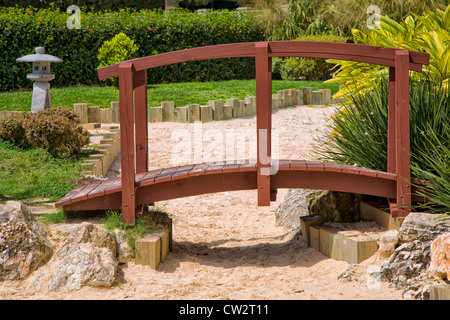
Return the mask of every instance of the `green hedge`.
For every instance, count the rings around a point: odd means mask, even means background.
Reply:
[[[99,83],[96,70],[99,64],[97,57],[99,49],[105,41],[113,38],[116,34],[123,32],[131,38],[139,48],[137,55],[141,57],[160,53],[208,45],[265,40],[263,30],[251,13],[231,11],[215,11],[203,13],[192,13],[185,10],[164,11],[160,10],[142,10],[138,12],[123,10],[115,12],[81,13],[81,29],[69,29],[66,25],[69,14],[53,9],[32,10],[16,8],[0,8],[0,62],[0,91],[15,90],[23,88],[31,88],[31,82],[25,76],[32,70],[29,64],[16,62],[17,58],[34,52],[36,46],[45,46],[47,53],[63,59],[63,63],[52,64],[52,70],[57,77],[51,82],[53,86],[61,87],[81,84],[90,85]],[[197,81],[211,81],[254,78],[254,60],[249,58],[236,58],[193,62],[157,68],[149,71],[149,83]]]
[[[121,8],[149,9],[160,8],[164,8],[165,0],[56,0],[58,1],[52,0],[0,0],[0,6],[5,6],[5,7],[18,5],[23,8],[31,7],[40,8],[47,8],[51,5],[64,11],[71,5],[76,5],[80,7],[86,6],[95,11],[106,10],[118,10]]]

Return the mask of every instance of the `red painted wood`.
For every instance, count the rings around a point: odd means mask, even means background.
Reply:
[[[154,179],[155,183],[159,183],[169,181],[172,179],[172,175],[180,168],[178,167],[170,167],[172,168],[167,168],[165,169]]]
[[[372,195],[382,197],[395,197],[396,189],[396,184],[394,180],[391,180],[356,174],[348,173],[341,173],[325,171],[279,171],[277,174],[272,176],[271,181],[272,188],[276,189],[285,188],[302,188],[337,191]]]
[[[147,100],[147,71],[145,70],[134,72],[134,82],[135,104],[135,122],[136,166],[136,173],[147,172],[148,170],[148,135]]]
[[[257,174],[258,196],[258,206],[270,206],[270,175],[271,153],[271,116],[272,86],[271,88],[272,75],[271,71],[272,65],[271,58],[269,58],[269,42],[255,43],[256,88],[256,97],[257,111],[256,115],[257,133],[257,163],[258,169]]]
[[[171,179],[174,180],[180,179],[184,179],[189,177],[189,173],[192,169],[195,166],[192,164],[190,165],[180,166],[174,174],[173,172]]]
[[[271,57],[275,56],[280,57],[298,56],[316,58],[328,58],[361,62],[390,66],[395,66],[395,51],[399,49],[363,45],[357,44],[303,41],[273,41],[269,42],[271,53],[268,55]],[[148,69],[171,64],[202,60],[222,58],[245,57],[255,57],[255,43],[251,42],[249,43],[238,43],[218,45],[187,49],[171,52],[130,60],[134,65],[137,71]],[[423,65],[428,64],[429,58],[428,54],[420,52],[410,52],[410,66],[411,70],[420,72]],[[118,75],[118,64],[117,64],[98,69],[99,80],[103,80]]]
[[[235,161],[231,162],[228,162],[223,166],[222,171],[224,174],[229,173],[238,172],[239,170],[240,165],[242,161]]]
[[[409,214],[411,207],[411,189],[409,184],[411,180],[410,165],[410,133],[409,98],[409,53],[405,50],[400,50],[396,52],[395,76],[395,151],[397,182],[397,193],[396,197],[399,208],[397,212],[399,216],[404,217]]]
[[[135,66],[136,70],[139,71],[166,65],[194,61],[222,58],[247,57],[254,57],[254,45],[253,41],[248,43],[237,43],[209,46],[187,49],[150,56],[131,60]],[[118,72],[118,64],[109,66],[98,69],[99,79],[101,80],[116,76]]]
[[[395,132],[395,106],[396,102],[395,95],[395,68],[391,67],[390,66],[389,71],[388,108],[388,117],[387,140],[387,172],[395,173],[396,169],[396,164],[395,157],[396,153]]]
[[[139,187],[155,183],[155,178],[159,176],[159,174],[164,170],[162,169],[157,169],[155,170],[149,171],[142,179],[141,181],[137,181],[137,187]]]
[[[238,173],[231,173],[218,175],[214,174],[210,175],[201,175],[185,179],[171,181],[147,186],[148,187],[139,188],[137,192],[137,203],[150,203],[160,201],[164,201],[172,199],[199,195],[204,194],[229,191],[246,190],[256,189],[256,172],[248,172]]]
[[[281,171],[289,171],[290,169],[291,161],[289,160],[280,159],[279,161],[278,159],[278,170]]]
[[[119,78],[120,120],[121,148],[121,160],[122,182],[122,209],[123,223],[128,224],[133,224],[135,220],[135,165],[134,152],[135,148],[134,135],[133,106],[133,64],[129,62],[124,62],[119,65]]]
[[[218,161],[216,162],[212,162],[208,163],[208,166],[205,171],[206,171],[205,173],[206,175],[211,174],[222,174],[223,172],[223,168],[225,164],[226,163],[222,161]]]
[[[308,172],[309,171],[325,171],[325,169],[324,162],[316,161],[307,161],[306,163]]]
[[[257,171],[257,166],[256,162],[247,160],[242,163],[241,164],[239,168],[239,172],[250,172]]]

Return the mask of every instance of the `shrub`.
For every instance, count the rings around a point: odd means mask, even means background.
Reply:
[[[129,60],[137,57],[136,52],[139,48],[135,45],[133,40],[131,39],[125,34],[122,32],[115,36],[110,40],[104,42],[102,46],[98,51],[99,53],[97,57],[100,63],[98,67],[99,68],[107,66],[123,61]],[[110,80],[114,85],[118,85],[117,77]]]
[[[12,112],[2,119],[0,121],[0,140],[6,141],[11,143],[17,146],[24,147],[28,147],[28,140],[27,140],[24,126],[24,122],[27,116],[27,114],[23,112]]]
[[[65,116],[59,111],[51,111],[56,109],[47,109],[49,110],[39,111],[35,114],[27,118],[24,124],[27,139],[32,146],[38,148],[42,148],[54,156],[60,158],[68,158],[80,153],[82,147],[89,143],[89,134],[75,120],[70,120],[75,118]]]
[[[53,108],[40,111],[36,113],[11,113],[0,121],[0,140],[11,142],[15,145],[24,148],[33,147],[42,149],[54,156],[60,158],[67,158],[72,157],[80,153],[82,147],[89,143],[89,133],[82,128],[78,117],[72,109],[66,108]]]

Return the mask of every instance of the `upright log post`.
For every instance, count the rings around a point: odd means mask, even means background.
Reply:
[[[411,209],[411,190],[410,183],[411,179],[410,164],[410,133],[409,90],[409,52],[406,50],[400,50],[395,52],[395,168],[397,176],[397,202],[398,210],[393,211],[392,214],[395,217],[406,217],[409,213]]]
[[[124,62],[119,65],[119,79],[120,121],[121,147],[122,204],[122,215],[124,224],[134,224],[135,220],[135,168],[134,149],[135,151],[134,134],[133,107],[133,72],[134,70],[133,63],[129,62]]]
[[[135,124],[136,162],[136,173],[148,172],[148,135],[147,100],[147,70],[142,70],[134,73],[134,83],[135,105]]]
[[[257,177],[258,199],[258,206],[270,206],[270,195],[271,191],[270,186],[271,145],[271,109],[272,87],[271,59],[269,56],[269,42],[256,42],[255,47],[256,79],[256,95],[257,113],[256,117],[257,125]]]

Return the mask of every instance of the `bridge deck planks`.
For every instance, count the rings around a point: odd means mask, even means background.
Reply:
[[[155,184],[178,180],[182,183],[182,180],[200,176],[234,174],[238,173],[257,172],[257,166],[256,162],[242,160],[240,161],[219,161],[206,163],[185,165],[161,169],[157,169],[142,173],[136,174],[136,188],[143,188]],[[272,164],[278,164],[278,171],[284,172],[289,171],[293,173],[298,172],[323,172],[338,173],[329,177],[339,177],[339,174],[358,175],[370,177],[381,180],[396,180],[395,174],[347,165],[316,161],[294,160],[280,160]],[[108,196],[114,194],[121,193],[121,178],[118,177],[100,181],[95,181],[86,185],[76,187],[60,200],[56,204],[57,207],[63,207],[72,204],[100,197]]]

